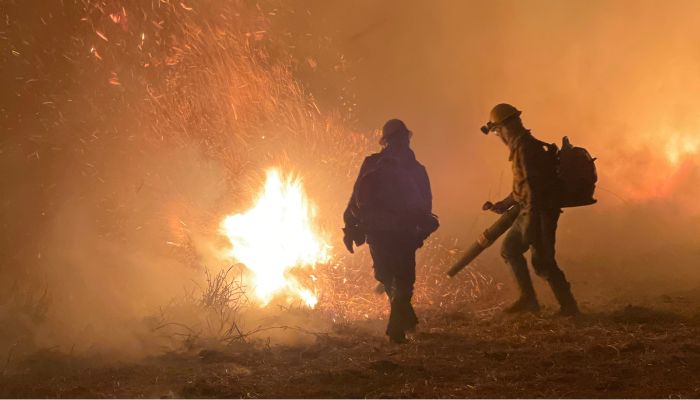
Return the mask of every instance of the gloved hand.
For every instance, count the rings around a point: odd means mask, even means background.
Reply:
[[[365,233],[359,225],[353,226],[346,226],[343,230],[343,243],[350,253],[354,253],[353,245],[358,246],[362,246],[365,242],[366,238]]]
[[[493,206],[489,209],[495,213],[499,214],[503,214],[513,205],[509,202],[505,201],[499,201],[492,205]]]
[[[344,234],[343,239],[343,243],[350,253],[354,253],[353,245],[359,246],[365,243],[365,235],[359,226],[347,226],[342,229]]]
[[[353,239],[348,233],[347,228],[343,228],[344,235],[343,238],[343,242],[345,246],[350,253],[354,253],[353,245],[354,243]]]
[[[503,214],[511,208],[515,203],[510,196],[505,199],[501,201],[496,202],[495,204],[487,200],[482,207],[482,210],[489,210],[495,213],[499,214]]]

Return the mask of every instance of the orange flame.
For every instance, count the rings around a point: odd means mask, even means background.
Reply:
[[[666,133],[656,136],[647,138],[645,143],[636,146],[630,151],[621,150],[610,158],[617,161],[607,165],[607,171],[603,171],[606,182],[613,182],[617,190],[621,189],[625,197],[633,201],[643,202],[659,200],[671,200],[675,202],[679,201],[688,194],[693,192],[694,187],[688,187],[688,180],[692,178],[700,166],[697,158],[700,153],[700,134],[688,133],[661,131]],[[690,203],[689,209],[698,210],[696,205]]]
[[[254,206],[246,212],[228,216],[222,222],[220,228],[232,245],[227,254],[245,265],[252,276],[255,295],[260,305],[264,306],[277,296],[286,296],[288,301],[301,300],[307,307],[314,308],[318,300],[317,290],[303,286],[290,272],[301,267],[315,268],[317,264],[329,262],[331,246],[316,232],[314,225],[315,213],[304,192],[300,180],[289,177],[283,180],[277,170],[271,168],[267,173],[266,184]]]
[[[671,164],[676,165],[686,157],[691,157],[699,153],[700,153],[700,136],[686,135],[677,134],[669,137],[665,147],[666,157]]]

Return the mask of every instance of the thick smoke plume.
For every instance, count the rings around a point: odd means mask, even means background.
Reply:
[[[288,14],[275,28],[327,36],[327,48],[343,54],[347,64],[352,66],[355,111],[365,127],[377,126],[390,117],[403,118],[414,132],[414,144],[419,158],[426,164],[433,183],[436,210],[442,220],[441,234],[472,240],[494,218],[479,211],[484,200],[498,200],[509,192],[511,176],[507,150],[496,137],[482,135],[478,129],[487,119],[491,106],[506,101],[523,110],[523,122],[541,140],[560,144],[564,134],[576,145],[586,147],[598,161],[598,204],[592,207],[566,210],[561,220],[558,245],[561,263],[579,289],[606,290],[605,296],[629,291],[634,296],[661,291],[693,288],[699,277],[697,271],[700,209],[697,203],[700,172],[700,117],[696,106],[700,85],[700,59],[695,45],[700,37],[696,16],[700,5],[691,1],[655,2],[651,1],[589,2],[445,1],[430,3],[417,1],[357,2],[349,3],[307,2],[311,20],[300,12]],[[335,87],[309,73],[311,82],[331,95],[343,97],[342,87]],[[309,58],[319,47],[311,43],[296,50]],[[494,271],[505,269],[494,256]]]

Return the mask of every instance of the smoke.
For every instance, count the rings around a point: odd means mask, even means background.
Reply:
[[[698,116],[692,104],[700,82],[695,71],[699,61],[693,42],[700,34],[692,16],[697,4],[690,2],[673,2],[663,6],[653,2],[589,2],[585,5],[543,2],[446,2],[428,5],[417,2],[385,2],[379,6],[371,2],[350,6],[314,3],[310,8],[313,22],[304,27],[315,34],[331,36],[332,44],[352,64],[361,124],[377,127],[391,115],[405,118],[416,132],[415,141],[427,159],[437,159],[446,149],[459,148],[462,157],[445,157],[454,169],[494,171],[477,183],[497,181],[505,157],[499,143],[492,144],[475,129],[487,118],[489,109],[497,102],[508,101],[523,109],[525,124],[544,140],[560,142],[561,136],[569,135],[573,141],[589,148],[601,161],[602,184],[626,197],[650,197],[669,177],[667,172],[677,172],[697,151]]]
[[[491,106],[506,101],[523,110],[523,121],[541,141],[559,143],[566,134],[575,145],[586,147],[597,160],[599,178],[597,206],[566,210],[560,222],[558,249],[562,264],[578,288],[587,287],[613,294],[631,281],[637,284],[636,296],[650,287],[657,291],[685,289],[697,282],[698,239],[700,155],[700,117],[696,106],[700,85],[700,55],[696,50],[700,29],[695,20],[700,4],[690,1],[551,2],[547,1],[445,1],[430,3],[416,1],[356,2],[352,3],[309,1],[305,10],[281,16],[274,30],[286,30],[298,41],[297,58],[312,57],[320,48],[304,41],[304,37],[325,37],[327,54],[342,53],[353,80],[335,86],[309,68],[305,76],[312,86],[329,98],[343,98],[348,84],[356,93],[352,101],[359,125],[366,128],[378,127],[389,118],[402,118],[414,132],[413,145],[420,160],[427,166],[433,186],[435,210],[441,216],[441,235],[454,235],[469,242],[494,218],[479,210],[484,200],[497,200],[509,193],[511,176],[507,150],[495,137],[482,135],[477,128],[487,120]],[[493,270],[506,268],[495,259]],[[324,66],[324,59],[315,55],[318,66]]]
[[[3,12],[7,30],[1,35],[12,50],[1,57],[12,80],[2,98],[1,116],[7,127],[0,149],[0,164],[3,168],[2,251],[0,314],[6,328],[0,332],[0,352],[15,345],[23,349],[58,346],[65,351],[97,349],[125,355],[141,355],[160,350],[169,343],[158,336],[183,333],[161,328],[171,322],[195,327],[187,335],[209,334],[210,310],[196,310],[207,303],[197,299],[206,289],[206,271],[218,271],[234,262],[219,256],[228,243],[219,233],[219,224],[225,215],[245,210],[262,186],[264,170],[274,166],[302,176],[314,202],[325,204],[318,214],[326,230],[335,230],[343,205],[338,187],[352,184],[351,165],[365,155],[367,137],[350,131],[333,105],[322,108],[292,73],[293,61],[286,52],[285,43],[268,34],[269,18],[276,14],[271,5],[259,6],[243,2],[204,1],[192,8],[184,3],[82,0],[73,2],[9,2]],[[297,338],[297,332],[277,335]]]
[[[358,1],[352,3],[311,1],[295,4],[203,1],[199,3],[79,1],[9,2],[3,10],[1,42],[8,47],[0,57],[8,81],[0,105],[3,134],[0,145],[2,203],[0,315],[5,322],[0,341],[7,348],[21,336],[27,345],[116,349],[137,354],[154,346],[145,319],[194,282],[204,283],[203,267],[220,268],[218,224],[224,215],[244,210],[261,185],[264,169],[274,165],[301,175],[327,232],[335,232],[360,161],[373,147],[371,133],[390,118],[402,118],[414,132],[413,146],[432,177],[435,211],[442,217],[440,235],[470,242],[494,217],[480,211],[481,203],[507,195],[511,178],[507,151],[497,139],[477,131],[495,103],[507,101],[522,109],[524,122],[542,141],[559,142],[564,134],[596,156],[600,177],[597,206],[565,211],[560,226],[558,254],[576,289],[614,293],[632,281],[637,290],[691,287],[698,258],[700,117],[695,108],[700,87],[698,43],[700,29],[694,20],[700,5],[691,1],[560,2]],[[504,268],[493,253],[482,260],[496,272]]]

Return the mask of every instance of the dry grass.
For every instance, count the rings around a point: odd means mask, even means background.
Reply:
[[[413,302],[418,308],[442,312],[452,312],[461,310],[465,307],[476,308],[488,313],[500,299],[501,284],[488,275],[480,271],[480,265],[476,263],[468,268],[456,279],[451,279],[446,276],[446,272],[462,250],[454,241],[437,236],[427,241],[417,253],[417,275]],[[372,262],[367,250],[357,252],[353,255],[348,254],[340,255],[332,265],[323,268],[319,273],[321,293],[319,310],[329,315],[334,322],[365,320],[386,317],[388,310],[388,303],[383,292],[375,290],[377,283],[373,276]]]
[[[7,397],[166,397],[353,398],[371,397],[450,398],[644,398],[697,397],[700,392],[695,376],[700,365],[700,348],[695,341],[700,329],[697,320],[685,316],[685,306],[675,305],[674,310],[662,313],[652,308],[640,306],[587,315],[577,319],[552,318],[548,315],[480,318],[464,313],[430,314],[414,341],[404,346],[391,345],[365,323],[340,324],[311,344],[296,346],[247,346],[173,354],[140,362],[105,366],[77,358],[48,352],[24,361],[0,380],[0,395]]]
[[[165,245],[169,256],[194,270],[195,280],[203,283],[202,294],[191,293],[164,307],[149,323],[154,332],[171,341],[167,350],[184,343],[191,348],[202,341],[237,342],[263,326],[245,330],[238,323],[239,313],[246,307],[245,286],[233,268],[212,274],[202,266],[203,253],[191,232],[207,232],[214,237],[220,220],[227,214],[244,209],[259,189],[265,168],[276,166],[301,176],[309,196],[317,205],[318,221],[337,249],[341,249],[338,223],[362,158],[373,150],[374,133],[357,133],[350,122],[330,105],[319,104],[294,76],[293,63],[284,50],[285,43],[275,42],[268,31],[271,10],[245,1],[157,2],[90,0],[63,2],[57,0],[46,4],[57,16],[44,28],[40,22],[43,14],[27,5],[13,4],[9,12],[17,14],[6,33],[17,43],[28,43],[27,48],[17,47],[19,55],[9,61],[18,84],[14,92],[52,106],[46,110],[11,109],[7,115],[34,114],[44,123],[38,131],[25,130],[17,118],[14,132],[18,142],[31,139],[32,148],[45,164],[36,164],[35,184],[52,188],[66,178],[91,196],[98,226],[96,234],[118,246],[131,240],[131,235],[145,223],[153,224],[153,247]],[[319,266],[317,285],[322,297],[318,309],[332,321],[364,320],[383,316],[387,309],[386,300],[372,291],[375,285],[367,255],[348,257],[338,254],[331,265]],[[415,303],[444,310],[491,296],[498,288],[497,283],[475,270],[470,273],[467,286],[446,280],[443,274],[456,250],[449,240],[434,239],[420,251]],[[209,163],[224,171],[222,179],[211,183],[223,189],[218,197],[204,206],[193,199],[190,188],[179,183],[183,171],[208,168]],[[137,221],[130,215],[145,180],[159,183],[150,188],[156,205],[145,221]],[[202,156],[205,161],[175,158],[184,148]],[[36,204],[37,209],[51,209],[51,204]],[[59,60],[49,49],[61,49]],[[46,28],[50,34],[38,37],[37,33]]]

